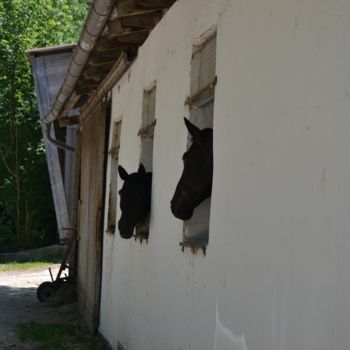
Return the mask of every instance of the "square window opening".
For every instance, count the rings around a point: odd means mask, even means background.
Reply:
[[[142,116],[141,127],[138,133],[140,137],[140,163],[144,165],[146,172],[153,172],[153,154],[154,132],[155,127],[156,123],[155,115],[156,93],[156,84],[152,88],[144,91],[143,95],[142,112]],[[135,239],[139,239],[141,243],[145,238],[147,241],[149,234],[149,216],[145,221],[137,225],[135,229]]]
[[[209,128],[213,128],[214,107],[216,78],[215,68],[216,66],[216,33],[201,45],[193,48],[193,53],[191,63],[191,76],[190,95],[186,100],[186,104],[190,110],[188,120],[200,129]],[[190,220],[184,221],[183,228],[183,240],[180,244],[183,250],[188,246],[194,254],[201,249],[205,255],[209,239],[210,212],[211,204],[211,196],[196,207]],[[187,150],[190,146],[191,138],[189,134],[187,145]]]

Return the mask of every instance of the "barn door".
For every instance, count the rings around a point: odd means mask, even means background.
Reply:
[[[81,151],[81,173],[80,196],[78,239],[78,253],[77,280],[78,302],[80,312],[86,324],[93,333],[97,330],[99,319],[101,278],[102,250],[102,241],[103,235],[102,228],[104,192],[105,162],[106,139],[108,123],[107,109],[104,101],[97,105],[88,118],[84,122],[82,126]]]

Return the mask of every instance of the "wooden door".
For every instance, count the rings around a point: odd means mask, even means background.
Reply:
[[[78,237],[77,280],[78,302],[80,312],[90,331],[94,333],[97,329],[99,321],[101,278],[103,226],[102,228],[103,213],[106,141],[107,129],[107,116],[106,103],[102,102],[97,105],[88,118],[84,122],[82,126],[81,141],[81,174]]]

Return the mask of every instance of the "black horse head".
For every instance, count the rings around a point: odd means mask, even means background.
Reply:
[[[175,217],[185,221],[192,217],[194,209],[202,202],[211,195],[213,167],[213,130],[209,128],[201,130],[185,118],[185,123],[189,133],[192,137],[192,143],[188,151],[184,153],[183,157],[184,169],[171,202],[171,210]]]
[[[118,223],[118,227],[121,237],[127,239],[132,237],[135,225],[145,220],[149,214],[150,210],[151,200],[152,172],[146,173],[144,166],[140,164],[138,172],[130,174],[127,173],[125,169],[121,166],[118,167],[119,175],[124,181],[123,188],[119,191],[120,197],[120,206],[122,213],[121,217]]]

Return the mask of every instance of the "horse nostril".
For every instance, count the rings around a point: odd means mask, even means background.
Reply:
[[[127,229],[119,230],[120,234],[120,236],[124,239],[130,239],[133,235],[133,228],[131,229]]]
[[[120,234],[123,239],[130,239],[132,236],[132,234]]]
[[[125,218],[124,220],[123,217],[119,220],[118,225],[118,227],[120,235],[122,238],[127,239],[131,238],[133,234],[134,229],[134,225],[131,224],[127,222],[125,222]]]

